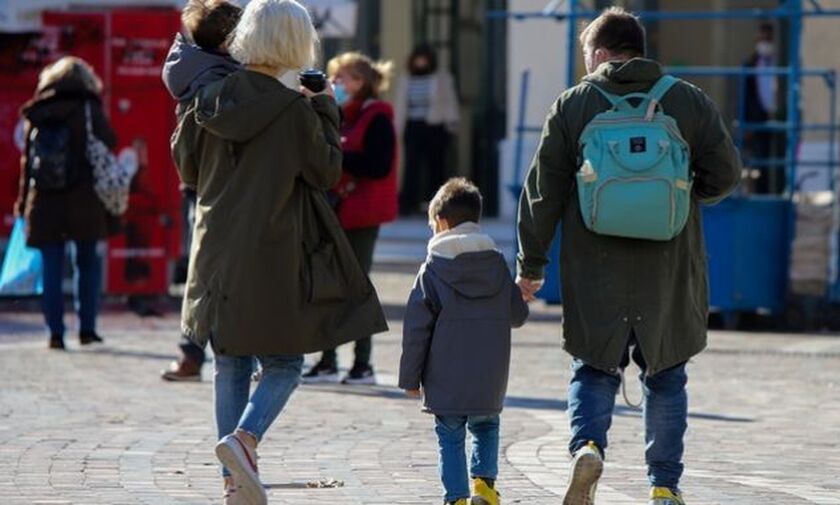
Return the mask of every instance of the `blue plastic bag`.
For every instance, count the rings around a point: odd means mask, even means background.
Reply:
[[[43,265],[41,251],[26,246],[25,220],[19,217],[15,222],[7,247],[5,256],[0,273],[0,295],[13,296],[23,296],[40,295],[43,291]]]

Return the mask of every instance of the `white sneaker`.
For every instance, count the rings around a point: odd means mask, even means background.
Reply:
[[[243,442],[233,433],[222,438],[215,447],[216,454],[221,463],[231,472],[233,480],[237,485],[235,496],[242,499],[241,503],[249,505],[267,505],[267,494],[259,478],[257,464],[257,456],[256,451]]]
[[[244,495],[240,491],[240,486],[230,485],[225,488],[223,498],[223,505],[247,505],[244,500]]]
[[[564,498],[563,505],[594,505],[594,499],[598,481],[603,471],[603,459],[597,446],[591,441],[575,453],[571,468],[568,487]]]

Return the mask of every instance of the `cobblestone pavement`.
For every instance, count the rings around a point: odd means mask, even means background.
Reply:
[[[0,504],[22,505],[221,504],[213,442],[211,369],[205,366],[203,383],[166,384],[157,375],[176,354],[177,315],[142,319],[126,313],[108,312],[102,318],[100,328],[108,343],[96,349],[81,349],[69,338],[70,352],[47,352],[38,313],[12,311],[6,302],[0,316],[0,449]],[[709,349],[689,366],[690,417],[683,488],[689,504],[723,504],[840,504],[840,337],[713,332]],[[440,504],[432,419],[395,389],[402,305],[413,278],[408,270],[380,269],[374,276],[391,321],[391,332],[375,337],[375,360],[381,384],[375,387],[302,386],[261,445],[261,470],[272,504]],[[508,406],[503,416],[500,490],[505,504],[559,504],[567,473],[565,395],[570,360],[559,347],[560,309],[535,305],[530,323],[516,332]],[[643,461],[643,430],[639,412],[623,405],[616,408],[605,475],[599,488],[598,504],[644,504],[647,491]],[[345,482],[341,488],[308,489],[307,482],[333,478]],[[638,384],[630,380],[629,396],[638,397]],[[341,353],[342,365],[350,365],[349,347]]]

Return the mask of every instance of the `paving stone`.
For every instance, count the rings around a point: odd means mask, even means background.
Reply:
[[[16,505],[200,505],[221,503],[221,481],[212,448],[216,438],[213,420],[211,366],[205,366],[203,383],[177,384],[161,382],[159,373],[177,353],[178,315],[144,319],[115,310],[102,315],[100,329],[108,341],[103,347],[82,349],[70,338],[68,353],[47,351],[38,313],[0,310],[0,463],[2,504]],[[690,412],[683,487],[688,503],[706,505],[760,505],[840,504],[840,337],[712,332],[709,349],[689,364]],[[378,387],[302,386],[260,446],[260,467],[272,504],[301,505],[336,503],[343,505],[428,504],[441,503],[432,417],[421,412],[419,402],[404,397],[395,387],[400,347],[400,313],[415,273],[409,269],[377,269],[373,277],[391,317],[391,331],[375,337],[374,360],[381,383]],[[571,361],[560,347],[561,308],[535,305],[531,323],[515,332],[508,406],[503,414],[499,486],[505,503],[559,505],[566,481],[568,422],[564,408]],[[605,473],[599,487],[598,504],[624,505],[645,503],[647,488],[641,414],[617,401]],[[310,489],[306,483],[323,479],[344,480],[344,488]],[[340,350],[341,365],[352,363],[351,348]],[[628,394],[637,399],[639,388],[631,379]]]

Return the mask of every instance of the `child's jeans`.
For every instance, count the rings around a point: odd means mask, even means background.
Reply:
[[[498,414],[490,416],[436,416],[436,432],[439,442],[439,469],[445,492],[444,499],[453,502],[459,499],[470,498],[469,477],[478,477],[495,480],[498,473],[499,429],[500,419]],[[472,433],[473,443],[469,474],[467,472],[465,449],[466,428]]]

